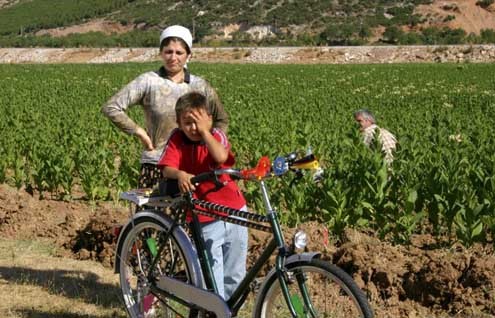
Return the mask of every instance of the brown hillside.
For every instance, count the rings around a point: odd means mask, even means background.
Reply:
[[[479,35],[481,30],[486,29],[495,29],[495,3],[490,6],[486,9],[476,5],[476,0],[434,0],[431,5],[418,5],[413,13],[423,16],[425,21],[424,23],[415,27],[415,29],[421,29],[427,27],[437,27],[460,28],[465,30],[467,34],[472,33]],[[106,34],[127,32],[139,27],[135,25],[121,25],[120,23],[98,18],[78,25],[40,30],[37,35],[49,34],[55,37],[65,36],[72,33],[101,32]],[[226,25],[222,30],[221,34],[226,38],[230,36],[232,31],[238,30],[239,25]],[[381,36],[385,29],[384,27],[375,29],[374,36],[369,39],[371,43],[376,42]],[[0,8],[10,5],[16,2],[15,0],[0,0]]]
[[[427,19],[425,23],[422,27],[436,26],[439,27],[460,28],[465,30],[467,34],[472,33],[479,35],[482,29],[495,29],[495,3],[485,9],[476,5],[476,0],[459,0],[455,1],[443,0],[436,0],[430,5],[419,5],[414,12],[421,15]],[[454,19],[448,19],[449,15],[455,17]]]
[[[41,31],[36,32],[36,35],[41,35],[48,34],[55,37],[62,37],[74,33],[101,32],[108,35],[115,33],[119,34],[131,31],[135,27],[130,25],[126,26],[119,23],[107,21],[103,19],[95,19],[90,21],[83,24],[65,27],[61,27],[57,28],[40,30]]]
[[[1,8],[7,7],[14,4],[18,2],[18,0],[0,0],[0,8]]]

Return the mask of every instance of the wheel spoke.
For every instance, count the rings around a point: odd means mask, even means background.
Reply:
[[[191,278],[183,252],[173,235],[167,235],[164,225],[153,219],[149,218],[144,221],[135,220],[132,228],[126,236],[122,244],[120,255],[120,279],[123,298],[130,317],[196,317],[195,311],[180,302],[161,294],[151,293],[150,287],[154,285],[160,275],[166,275],[186,282],[191,282]]]
[[[351,277],[335,266],[321,261],[312,260],[308,262],[302,262],[298,265],[289,265],[287,272],[287,284],[292,305],[299,317],[357,318],[362,317],[369,318],[373,316],[364,294],[353,281]],[[255,310],[259,316],[264,318],[291,317],[289,309],[277,279],[271,279],[271,282],[264,286],[260,293]]]

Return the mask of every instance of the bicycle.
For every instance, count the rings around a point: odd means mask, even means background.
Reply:
[[[267,157],[262,157],[255,168],[242,170],[236,169],[215,170],[197,175],[191,180],[194,185],[210,179],[219,186],[217,176],[228,173],[235,179],[259,182],[266,214],[238,210],[193,198],[192,192],[177,196],[143,194],[141,190],[125,192],[120,197],[136,204],[152,207],[136,213],[120,232],[117,245],[115,269],[119,274],[122,294],[129,317],[211,317],[212,313],[218,317],[235,317],[251,292],[258,291],[252,317],[272,318],[277,317],[373,317],[373,313],[364,293],[347,273],[335,265],[321,260],[318,252],[295,253],[296,247],[305,247],[305,233],[297,232],[294,236],[292,244],[286,245],[276,211],[272,208],[265,179],[282,176],[291,171],[296,173],[295,181],[301,176],[304,169],[319,169],[318,160],[311,154],[297,160],[296,152],[286,156],[278,157],[271,163]],[[225,221],[272,233],[272,239],[229,299],[225,300],[216,294],[216,286],[203,242],[197,214],[203,214]],[[265,277],[260,287],[256,278],[275,250],[276,254],[275,265]],[[185,223],[186,210],[192,212],[192,222]],[[167,213],[156,211],[155,207],[166,209]]]

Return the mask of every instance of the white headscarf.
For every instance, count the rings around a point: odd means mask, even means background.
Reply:
[[[185,42],[188,47],[190,52],[192,49],[192,40],[193,42],[192,36],[189,30],[189,29],[179,25],[172,25],[174,26],[170,26],[163,30],[160,36],[160,46],[162,42],[165,38],[172,37],[176,37],[181,39]]]

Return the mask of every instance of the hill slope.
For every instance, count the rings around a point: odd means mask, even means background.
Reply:
[[[460,0],[454,1],[435,1],[430,5],[420,5],[415,8],[415,13],[425,17],[430,17],[421,26],[445,26],[453,29],[460,28],[469,33],[480,34],[483,29],[495,29],[495,5],[494,3],[484,8],[481,6],[476,4],[476,1],[468,0]],[[449,16],[455,17],[450,19]]]
[[[196,42],[209,46],[238,45],[355,45],[382,43],[399,44],[436,44],[495,43],[495,0],[460,0],[456,1],[442,0],[353,0],[299,1],[283,0],[239,2],[235,1],[192,1],[100,0],[77,1],[55,0],[0,0],[0,46],[46,46],[50,47],[71,46],[156,46],[156,34],[164,27],[171,24],[181,24],[191,28]]]

